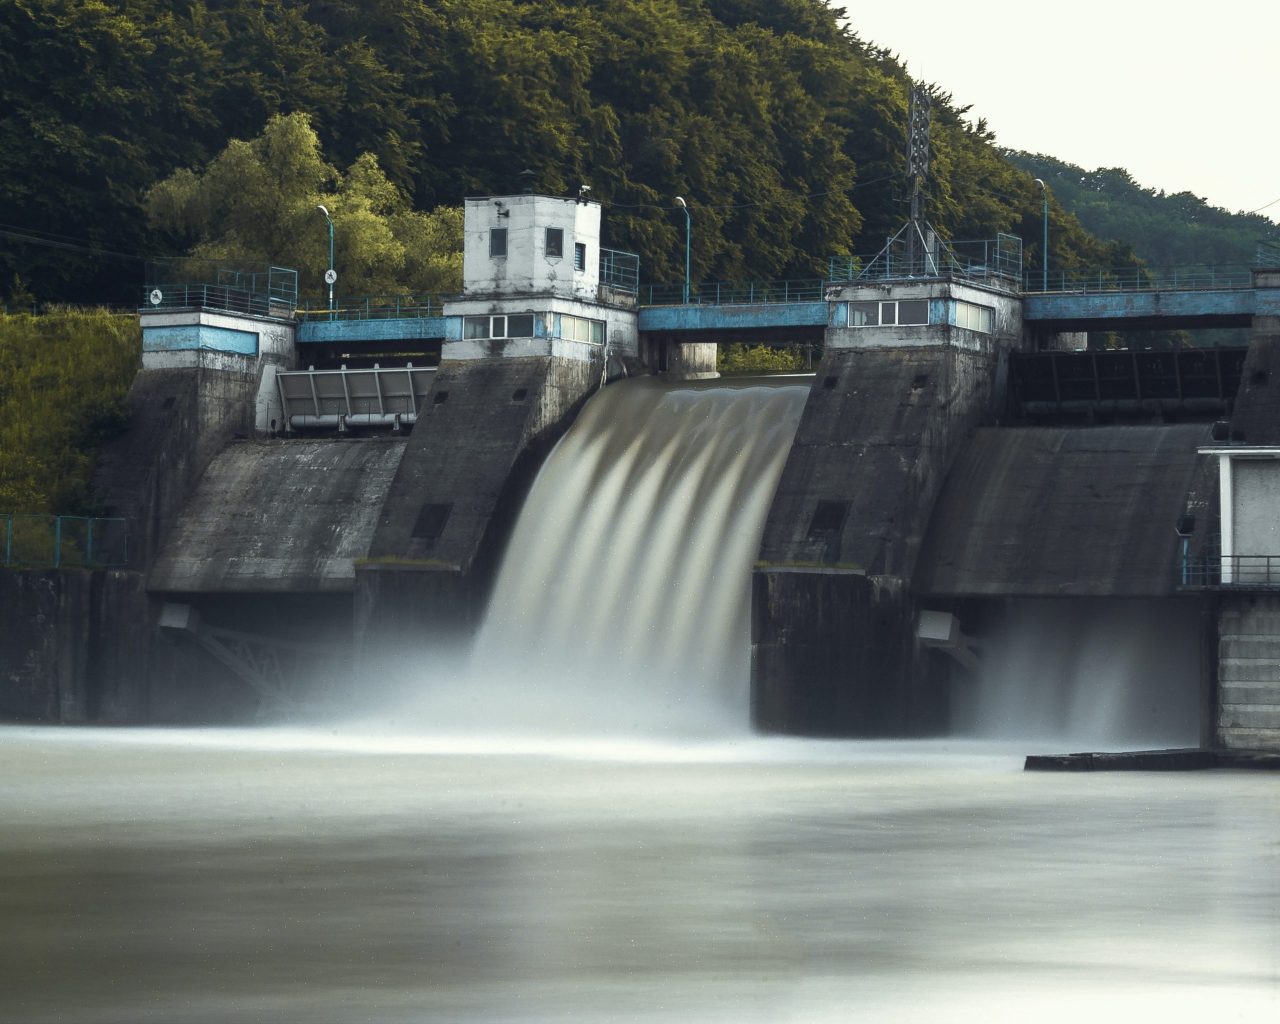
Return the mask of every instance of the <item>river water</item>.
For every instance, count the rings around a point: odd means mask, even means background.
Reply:
[[[766,511],[803,403],[804,388],[665,389],[613,386],[590,403],[539,475],[519,523],[471,666],[431,671],[432,651],[405,653],[419,670],[399,697],[340,727],[242,730],[0,729],[0,1022],[77,1024],[153,1022],[702,1022],[1280,1020],[1280,795],[1268,774],[1026,774],[1023,754],[1061,751],[1063,701],[1038,702],[1015,717],[1055,742],[813,742],[752,736],[747,726],[748,579]],[[1071,687],[1034,659],[1007,658],[999,686]],[[1145,689],[1137,722],[1163,720],[1162,699]],[[1076,676],[1097,677],[1092,659],[1062,654]],[[970,726],[998,720],[975,698]],[[1132,685],[1129,671],[1105,685]]]
[[[0,1020],[28,1022],[245,1021],[674,1022],[1280,1020],[1280,798],[1267,772],[1024,774],[1020,748],[957,743],[825,743],[745,738],[704,743],[436,739],[326,731],[61,731],[10,727],[0,731]]]

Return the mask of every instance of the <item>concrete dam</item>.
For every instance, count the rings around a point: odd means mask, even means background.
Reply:
[[[990,731],[1128,744],[1280,749],[1280,580],[1278,413],[1270,377],[1280,334],[1280,271],[1256,270],[1229,315],[1252,328],[1248,349],[1078,352],[1073,327],[1123,321],[1124,304],[1031,307],[1019,277],[998,259],[960,260],[945,242],[823,283],[819,293],[645,305],[633,257],[601,248],[600,206],[578,200],[528,195],[467,199],[463,292],[432,311],[342,311],[299,321],[274,272],[239,289],[157,283],[142,310],[144,361],[129,397],[133,425],[101,457],[95,481],[105,506],[128,523],[130,566],[111,570],[6,572],[0,715],[44,721],[225,721],[416,698],[430,716],[539,718],[555,728],[755,729],[807,735],[882,737]],[[808,344],[818,336],[823,352],[813,375],[766,382],[714,380],[716,344],[733,337]],[[1214,290],[1207,311],[1190,300],[1132,306],[1144,325],[1166,308],[1199,324],[1227,301]]]

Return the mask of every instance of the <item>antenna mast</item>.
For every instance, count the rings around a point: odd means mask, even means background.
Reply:
[[[907,148],[907,174],[911,184],[910,225],[908,231],[908,264],[914,268],[921,265],[921,249],[925,261],[930,258],[930,247],[926,233],[926,227],[921,217],[921,189],[923,180],[928,176],[930,161],[931,94],[923,84],[915,84],[912,89],[910,105]]]

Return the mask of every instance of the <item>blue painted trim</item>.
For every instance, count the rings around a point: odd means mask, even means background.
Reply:
[[[448,336],[453,340],[461,340],[462,317],[422,317],[412,318],[321,320],[308,320],[298,324],[296,341],[300,344],[315,344],[332,343],[355,344],[388,341],[441,339]],[[445,332],[456,329],[456,337]]]
[[[257,356],[259,337],[256,333],[201,324],[143,328],[143,352],[185,351],[205,349],[250,356]]]
[[[1029,294],[1024,296],[1023,321],[1054,321],[1059,322],[1113,320],[1119,322],[1134,318],[1227,317],[1253,316],[1257,307],[1257,297],[1254,289],[1206,290],[1178,291],[1107,292],[1090,294],[1072,293]]]
[[[830,322],[830,302],[813,302],[728,306],[697,305],[644,307],[639,312],[639,328],[640,332],[751,329],[798,326],[827,327]]]

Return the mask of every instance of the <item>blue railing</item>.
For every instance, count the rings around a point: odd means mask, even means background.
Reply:
[[[297,317],[301,320],[359,320],[382,319],[411,319],[443,316],[444,296],[437,294],[423,295],[371,296],[336,298],[333,310],[329,308],[327,300],[306,301],[297,311]]]
[[[719,305],[744,304],[763,304],[823,301],[828,283],[823,279],[803,279],[797,280],[741,282],[715,282],[690,285],[689,300],[690,304]],[[684,303],[684,284],[645,285],[640,291],[640,301],[643,306],[680,305]]]
[[[126,519],[114,518],[5,513],[0,515],[0,553],[5,567],[77,567],[90,568],[121,567],[128,564]]]
[[[1235,555],[1204,554],[1179,559],[1176,570],[1178,583],[1186,587],[1211,589],[1224,588],[1248,588],[1280,590],[1280,555]]]
[[[1201,265],[1164,268],[1122,267],[1083,271],[1075,270],[1049,273],[1046,289],[1042,283],[1042,275],[1034,271],[1029,272],[1023,288],[1026,292],[1086,293],[1137,291],[1172,291],[1251,288],[1253,284],[1252,269],[1244,265]]]

